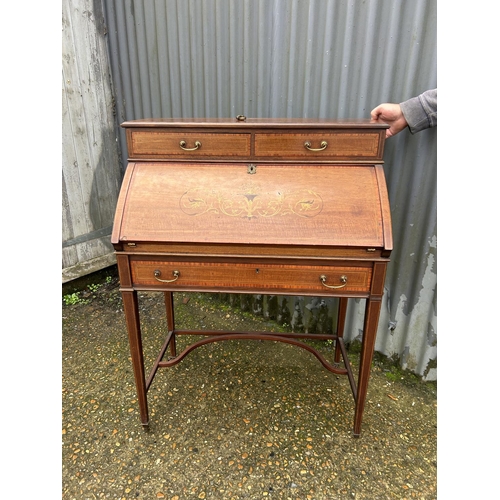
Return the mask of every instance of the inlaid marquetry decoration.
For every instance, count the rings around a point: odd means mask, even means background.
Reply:
[[[240,190],[236,190],[231,193],[198,187],[190,189],[181,196],[180,207],[185,214],[192,216],[200,216],[208,214],[220,214],[231,217],[238,217],[247,219],[264,218],[279,216],[297,216],[307,218],[311,218],[320,214],[323,208],[323,201],[320,195],[311,189],[301,189],[290,191],[266,191],[257,183],[251,182],[243,185]]]

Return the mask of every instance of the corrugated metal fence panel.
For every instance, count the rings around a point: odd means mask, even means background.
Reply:
[[[400,102],[437,85],[436,50],[436,0],[415,0],[409,3],[398,0],[343,1],[335,0],[124,0],[105,0],[106,18],[119,121],[151,117],[229,117],[241,114],[251,117],[292,117],[367,118],[372,108],[382,102]],[[406,131],[388,141],[385,156],[385,168],[392,207],[395,248],[387,279],[384,309],[380,323],[376,349],[390,356],[397,355],[405,366],[429,379],[436,379],[436,132],[435,128],[413,136]],[[363,301],[350,301],[348,326],[352,340],[362,330]],[[288,301],[290,322],[300,314],[305,319],[311,311],[321,309],[316,299]],[[127,155],[123,130],[120,139],[124,159]]]
[[[105,28],[102,4],[98,1],[83,0],[75,1],[66,0],[63,4],[62,68],[63,112],[62,133],[63,145],[62,152],[63,246],[62,250],[63,282],[111,265],[115,260],[110,235],[121,178],[118,138],[110,80],[110,69],[105,37]]]

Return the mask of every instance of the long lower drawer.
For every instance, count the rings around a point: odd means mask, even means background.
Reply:
[[[274,293],[314,294],[323,295],[350,293],[369,293],[371,284],[372,272],[371,267],[336,265],[329,266],[239,263],[141,260],[133,260],[131,264],[132,284],[137,287],[178,289],[183,290],[220,290],[249,292]]]

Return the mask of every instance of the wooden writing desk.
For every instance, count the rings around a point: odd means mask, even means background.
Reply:
[[[176,365],[195,348],[215,341],[245,339],[281,341],[301,347],[315,355],[325,368],[334,373],[347,375],[355,401],[354,435],[359,437],[360,432],[387,266],[392,248],[390,209],[382,164],[386,125],[362,121],[341,121],[285,119],[249,119],[238,117],[232,120],[179,120],[157,119],[125,122],[129,159],[116,210],[112,239],[116,254],[142,424],[149,425],[147,394],[158,368]],[[340,297],[336,335],[286,333],[189,331],[175,329],[173,295],[177,291],[221,292]],[[148,376],[144,367],[137,290],[163,292],[165,296],[168,336]],[[348,297],[367,299],[358,378],[356,382],[342,341]],[[335,340],[331,362],[302,339]],[[179,353],[176,348],[176,335],[199,334],[205,336]],[[167,348],[170,352],[169,360],[163,360]]]

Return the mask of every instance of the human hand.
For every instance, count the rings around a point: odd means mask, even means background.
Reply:
[[[386,131],[386,138],[392,137],[406,128],[408,124],[402,112],[400,104],[388,103],[382,103],[371,111],[371,119],[375,121],[381,121],[391,126]]]

